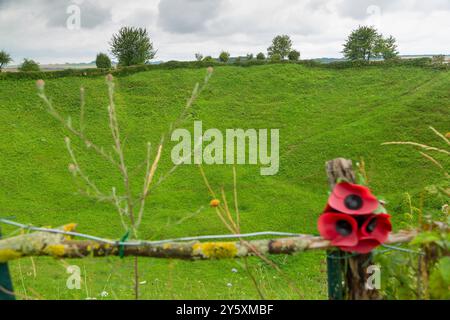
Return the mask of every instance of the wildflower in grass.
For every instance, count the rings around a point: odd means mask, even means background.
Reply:
[[[232,271],[234,273],[238,273],[238,270],[236,268],[232,268],[231,272]]]
[[[215,208],[219,207],[220,203],[221,202],[217,199],[213,199],[212,201],[211,199],[210,206],[214,208]]]
[[[105,298],[109,296],[109,293],[105,291],[102,291],[100,295],[101,297]]]
[[[39,91],[43,91],[45,86],[45,81],[41,79],[36,81],[36,86]]]
[[[211,74],[214,72],[214,68],[212,67],[208,67],[207,70],[208,73]]]

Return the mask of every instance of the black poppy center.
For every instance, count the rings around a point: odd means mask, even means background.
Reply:
[[[343,236],[347,236],[351,234],[352,232],[352,226],[348,221],[344,220],[338,220],[336,224],[336,230],[339,234]]]
[[[374,219],[370,221],[366,228],[366,230],[368,233],[372,233],[375,229],[377,225],[377,221],[378,220]]]
[[[357,210],[361,209],[363,205],[363,201],[361,197],[353,194],[354,195],[350,195],[345,198],[344,203],[347,208],[351,210]]]

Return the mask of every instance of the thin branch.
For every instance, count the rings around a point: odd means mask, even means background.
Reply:
[[[52,102],[46,96],[44,91],[40,91],[38,95],[45,103],[47,107],[46,111],[54,118],[61,123],[63,127],[76,136],[82,141],[83,141],[88,149],[92,148],[96,153],[105,159],[112,164],[118,169],[120,170],[120,166],[111,155],[105,152],[103,147],[99,147],[86,137],[84,133],[73,128],[73,126],[68,123],[56,110],[53,106]]]
[[[85,116],[85,90],[82,86],[80,89],[80,121],[79,119],[80,125],[80,132],[83,133],[85,128],[85,124],[84,120]]]
[[[224,206],[224,210],[228,218],[228,219],[232,226],[235,233],[239,233],[238,227],[231,215],[231,213],[229,209],[228,204],[226,197],[225,192],[223,188],[221,188],[221,195],[223,200]],[[219,209],[221,209],[220,206]]]
[[[216,212],[221,221],[225,226],[231,233],[235,233],[235,231],[232,226],[229,225],[224,217],[223,217],[221,212],[219,208],[215,208],[216,210]]]
[[[233,166],[233,185],[234,199],[236,218],[237,230],[239,234],[241,232],[240,227],[240,214],[238,202],[237,187],[237,181],[236,166]]]
[[[148,148],[147,157],[148,161],[146,178],[145,179],[143,191],[141,197],[141,201],[138,219],[136,223],[136,228],[138,229],[142,221],[143,214],[145,209],[145,204],[146,200],[150,193],[149,191],[155,174],[159,163],[161,158],[163,147],[162,141],[158,148],[157,154],[151,166],[150,165],[150,144],[148,144]]]
[[[450,145],[450,140],[448,139],[442,134],[433,127],[430,126],[430,129],[439,137],[445,142],[449,145]]]
[[[199,165],[200,172],[204,181],[205,184],[210,194],[213,198],[217,198],[215,193],[211,187],[211,185],[210,185],[206,175],[203,169],[202,165]]]
[[[131,223],[132,228],[135,235],[137,234],[134,214],[133,197],[124,154],[120,137],[120,132],[116,114],[116,110],[114,100],[114,83],[112,77],[107,77],[109,104],[108,110],[111,133],[114,143],[114,149],[117,154],[119,158],[119,165],[123,180],[125,190],[127,197],[127,201],[128,213]]]
[[[431,156],[423,152],[420,152],[421,155],[432,162],[434,164],[441,169],[445,170],[444,169],[444,167],[435,159]]]
[[[418,147],[428,151],[433,151],[445,154],[450,155],[450,152],[446,150],[418,143],[412,142],[388,142],[386,143],[381,144],[384,145],[408,145]]]
[[[72,162],[72,163],[69,167],[70,171],[75,175],[79,175],[91,189],[95,192],[96,196],[103,199],[107,197],[98,189],[98,188],[95,183],[91,181],[88,177],[81,169],[74,152],[71,146],[71,143],[70,138],[66,137],[65,140],[66,147],[71,158]]]

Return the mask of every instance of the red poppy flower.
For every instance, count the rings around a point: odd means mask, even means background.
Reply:
[[[369,253],[374,250],[374,249],[380,245],[380,244],[381,243],[374,239],[368,239],[364,240],[360,240],[356,246],[348,247],[339,247],[342,251],[354,253],[365,254]]]
[[[319,217],[318,228],[321,235],[324,239],[331,240],[331,245],[339,247],[343,246],[348,247],[354,246],[358,244],[358,225],[356,220],[351,216],[339,213],[326,213]]]
[[[381,244],[385,242],[388,238],[389,234],[392,230],[392,225],[390,221],[390,215],[386,214],[379,214],[375,215],[372,215],[368,217],[360,229],[360,234],[359,238],[362,240],[371,239],[375,239]]]
[[[359,185],[347,183],[338,183],[335,187],[329,199],[328,204],[333,209],[343,213],[357,215],[371,214],[378,208],[379,204],[378,200],[367,187]]]

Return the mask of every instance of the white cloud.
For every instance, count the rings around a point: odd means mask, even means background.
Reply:
[[[147,27],[158,52],[158,59],[166,60],[177,59],[192,59],[195,52],[201,52],[207,55],[216,55],[223,49],[230,51],[233,55],[243,55],[250,52],[265,52],[275,34],[289,34],[304,58],[323,57],[341,57],[342,44],[350,31],[361,24],[374,24],[385,34],[391,34],[397,38],[402,54],[449,53],[450,17],[450,0],[395,0],[278,0],[137,0],[125,2],[118,0],[24,0],[20,1],[0,0],[0,48],[11,52],[16,63],[25,57],[36,59],[42,63],[92,61],[98,52],[107,50],[111,35],[124,25]],[[80,3],[82,30],[68,30],[65,26],[67,6],[74,3]]]

